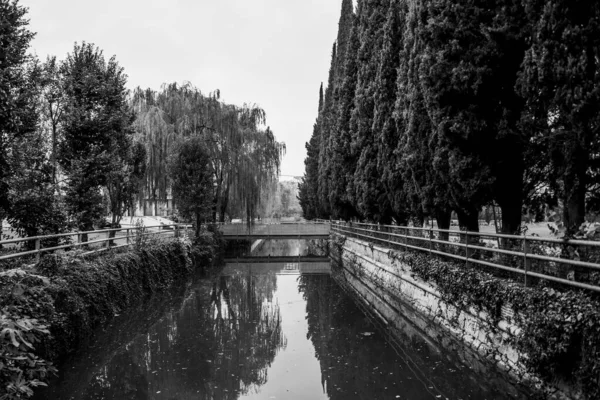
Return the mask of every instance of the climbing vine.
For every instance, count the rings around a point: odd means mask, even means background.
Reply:
[[[443,301],[454,305],[463,310],[473,307],[477,310],[486,312],[495,326],[502,318],[502,306],[509,306],[514,312],[513,322],[522,329],[520,333],[512,342],[520,352],[528,356],[521,359],[528,371],[535,374],[548,381],[561,381],[573,384],[580,389],[584,396],[589,399],[600,398],[600,303],[598,299],[582,291],[560,291],[545,286],[531,287],[524,287],[514,282],[500,279],[485,272],[463,266],[456,263],[429,257],[418,253],[389,251],[389,257],[410,266],[414,275],[437,286]]]

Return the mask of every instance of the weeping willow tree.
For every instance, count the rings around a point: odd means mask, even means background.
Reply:
[[[241,107],[221,102],[219,90],[206,95],[189,83],[178,85],[174,83],[162,86],[160,91],[136,89],[131,100],[137,113],[136,126],[140,140],[145,143],[148,155],[145,196],[154,200],[156,214],[158,201],[166,201],[171,185],[167,172],[168,161],[177,146],[186,138],[197,137],[203,139],[211,160],[210,165],[213,178],[213,196],[212,219],[224,221],[226,215],[244,217],[249,223],[256,216],[259,206],[279,174],[281,159],[285,151],[285,145],[277,141],[272,131],[265,126],[266,118],[264,110],[253,104],[245,104]]]

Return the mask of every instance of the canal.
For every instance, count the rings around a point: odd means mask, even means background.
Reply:
[[[137,399],[141,400],[298,399],[512,399],[528,398],[524,392],[504,380],[502,375],[484,374],[458,362],[456,357],[425,337],[416,338],[408,320],[411,336],[388,338],[385,325],[362,310],[352,296],[339,286],[328,262],[251,263],[246,260],[227,263],[219,275],[210,279],[196,279],[163,297],[149,301],[137,309],[117,317],[61,368],[61,374],[50,386],[37,394],[35,399]],[[266,241],[254,250],[253,255],[288,256],[308,255],[310,247],[303,241]]]

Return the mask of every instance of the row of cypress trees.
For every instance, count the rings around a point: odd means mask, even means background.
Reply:
[[[503,233],[519,232],[523,210],[561,209],[562,223],[571,230],[579,226],[588,214],[598,211],[600,70],[600,2],[584,0],[433,0],[358,0],[355,9],[351,0],[343,0],[337,40],[334,44],[327,88],[320,90],[318,116],[307,149],[306,168],[299,197],[306,218],[359,219],[385,223],[436,218],[439,228],[448,228],[453,210],[462,228],[478,231],[478,213],[485,205],[496,204],[501,208]]]

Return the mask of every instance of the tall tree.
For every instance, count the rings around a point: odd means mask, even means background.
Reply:
[[[514,233],[520,228],[522,196],[521,190],[524,170],[523,150],[526,140],[517,125],[523,105],[515,91],[517,75],[524,53],[524,28],[519,0],[497,0],[488,4],[461,4],[448,0],[427,4],[427,24],[420,35],[424,43],[422,67],[428,72],[421,77],[426,103],[443,143],[448,143],[450,191],[462,227],[469,230],[478,230],[478,215],[480,208],[495,197],[503,209],[503,231]]]
[[[399,60],[395,116],[398,132],[398,141],[389,141],[389,146],[395,149],[387,168],[389,172],[384,174],[394,192],[404,190],[404,196],[395,195],[395,199],[406,199],[411,209],[411,214],[433,216],[436,220],[439,229],[450,229],[452,203],[449,191],[449,173],[447,145],[435,130],[424,101],[423,92],[420,81],[420,76],[428,72],[421,69],[423,45],[420,35],[427,21],[426,8],[422,2],[405,3],[401,14],[404,25]],[[398,182],[403,185],[396,189]],[[441,234],[447,238],[448,234]],[[401,178],[396,177],[401,173]]]
[[[279,164],[286,146],[276,141],[272,131],[262,128],[266,120],[265,111],[255,105],[247,104],[240,107],[221,102],[219,91],[205,95],[191,84],[178,85],[174,83],[164,86],[159,93],[137,89],[134,94],[133,107],[139,111],[136,123],[139,139],[147,146],[148,162],[146,185],[147,193],[155,200],[166,200],[171,183],[165,171],[169,157],[183,141],[190,137],[201,137],[210,156],[214,182],[213,209],[213,219],[223,221],[226,213],[252,218],[269,184],[279,174]]]
[[[190,137],[183,142],[172,159],[169,170],[172,181],[173,200],[183,217],[194,222],[196,237],[200,236],[201,222],[211,217],[213,199],[212,186],[212,175],[210,163],[210,157],[203,140],[199,137]]]
[[[109,174],[122,166],[122,161],[126,159],[131,143],[133,117],[127,103],[126,75],[113,57],[106,62],[102,51],[92,44],[85,43],[81,45],[75,44],[74,50],[61,65],[65,103],[63,114],[64,141],[60,145],[60,163],[67,176],[66,196],[65,200],[71,214],[81,230],[86,231],[93,229],[93,225],[104,216],[101,188],[106,185]]]
[[[597,111],[600,105],[600,6],[598,2],[581,0],[552,0],[548,1],[530,0],[525,2],[528,19],[532,26],[531,45],[527,51],[522,71],[520,88],[527,101],[528,111],[527,124],[538,133],[532,138],[539,152],[536,157],[545,184],[563,204],[563,222],[568,231],[573,231],[585,220],[587,187],[593,177],[598,175],[598,164],[592,162],[599,152],[598,136],[600,121]],[[542,167],[549,164],[550,168]]]
[[[299,191],[298,198],[303,212],[304,218],[311,220],[318,217],[318,185],[319,169],[318,165],[319,159],[319,151],[320,139],[319,128],[317,119],[313,127],[313,132],[309,141],[305,145],[307,155],[304,161],[305,167],[305,173],[299,186]],[[321,83],[319,94],[319,103],[317,115],[319,114],[323,106],[323,84]]]
[[[330,137],[332,132],[335,128],[335,111],[334,92],[336,75],[337,55],[337,48],[335,42],[332,51],[332,56],[327,87],[325,91],[323,105],[318,117],[319,133],[320,142],[319,143],[319,157],[318,162],[319,174],[317,187],[318,187],[317,203],[319,207],[319,214],[321,218],[329,218],[331,215],[331,209],[329,200],[329,196],[331,183],[331,171],[332,167],[331,158]]]
[[[0,123],[0,217],[10,206],[8,197],[9,189],[8,180],[13,172],[10,159],[11,147],[17,139],[35,131],[37,122],[37,112],[36,108],[38,92],[36,87],[37,83],[31,76],[34,71],[31,67],[32,58],[26,53],[34,34],[28,28],[29,22],[26,18],[27,9],[14,0],[0,0]]]
[[[386,21],[387,5],[382,2],[372,0],[364,2],[357,17],[360,28],[359,33],[360,47],[358,51],[358,63],[357,82],[355,98],[355,106],[352,111],[351,124],[352,147],[357,160],[357,164],[352,185],[356,207],[365,218],[379,222],[390,223],[393,216],[391,208],[380,209],[379,202],[382,197],[380,181],[377,170],[377,145],[374,139],[373,123],[374,121],[376,80],[383,40],[383,27]]]
[[[351,114],[353,109],[357,75],[357,54],[359,46],[358,30],[359,30],[357,19],[353,14],[351,31],[348,40],[341,84],[338,91],[337,110],[337,118],[334,133],[334,138],[330,144],[332,151],[332,157],[331,161],[333,166],[331,174],[332,178],[329,199],[331,206],[333,217],[346,220],[359,216],[348,189],[348,184],[352,179],[356,162],[351,150],[350,123]]]
[[[405,3],[399,0],[390,0],[386,14],[386,18],[383,30],[383,41],[380,56],[380,60],[375,79],[373,93],[374,97],[373,132],[375,139],[372,145],[377,155],[376,164],[377,181],[372,190],[376,190],[378,214],[383,216],[392,214],[399,223],[405,224],[409,215],[401,169],[400,157],[397,151],[400,133],[394,116],[397,88],[397,84],[405,15]]]
[[[50,159],[52,166],[52,179],[55,185],[57,185],[58,162],[58,147],[60,139],[60,132],[59,132],[64,100],[60,71],[59,70],[60,66],[55,57],[48,57],[42,68],[42,107],[41,114],[44,118],[50,132],[50,140],[51,144],[50,151]]]

